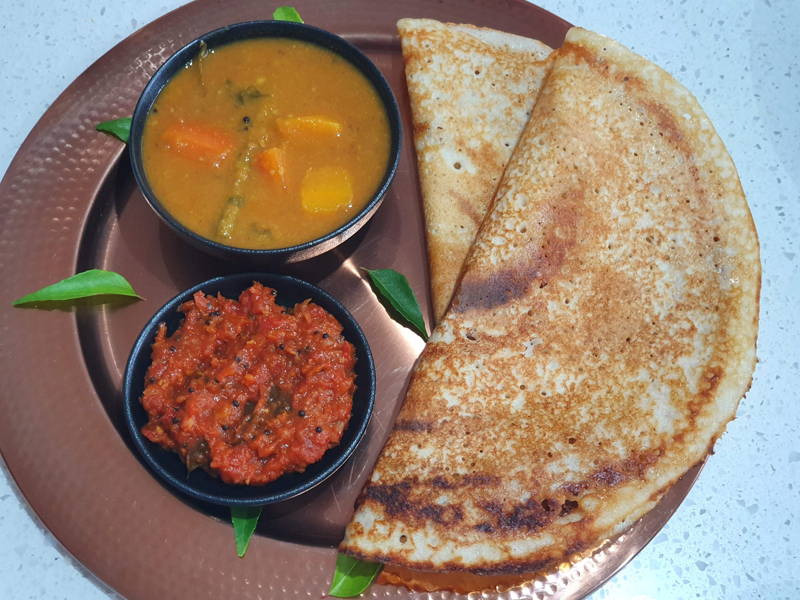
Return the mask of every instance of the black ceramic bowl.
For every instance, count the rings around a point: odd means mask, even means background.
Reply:
[[[133,441],[147,464],[159,477],[179,491],[198,500],[228,506],[260,506],[288,500],[319,485],[340,468],[352,454],[365,433],[374,405],[376,382],[375,368],[368,343],[358,324],[342,304],[320,288],[289,276],[259,273],[242,273],[215,278],[199,284],[179,294],[162,307],[147,323],[135,342],[127,364],[123,382],[123,414]],[[146,439],[140,432],[147,421],[147,415],[139,400],[143,392],[146,372],[151,362],[151,347],[160,323],[165,322],[170,334],[178,327],[183,315],[176,310],[198,290],[215,295],[219,292],[225,297],[236,298],[256,280],[277,291],[277,302],[284,306],[291,306],[308,298],[331,313],[342,325],[344,337],[356,348],[356,390],[353,400],[352,414],[339,445],[327,451],[321,460],[307,467],[303,473],[289,473],[270,483],[260,486],[227,484],[197,468],[188,475],[186,467],[177,454],[166,450]]]
[[[272,264],[304,260],[321,254],[341,244],[365,225],[378,209],[386,192],[394,177],[398,165],[402,134],[398,105],[389,85],[377,67],[357,48],[337,35],[309,25],[284,21],[250,21],[222,27],[197,38],[172,55],[156,72],[145,87],[134,110],[128,144],[133,174],[146,200],[161,219],[181,237],[192,245],[215,256],[231,260],[243,260],[252,264]],[[175,74],[196,57],[203,41],[210,50],[232,42],[254,38],[290,38],[312,43],[334,52],[354,65],[370,82],[381,100],[388,119],[390,131],[390,151],[384,174],[372,197],[362,210],[338,228],[316,239],[289,247],[274,249],[249,249],[230,246],[204,237],[182,225],[164,208],[148,183],[142,160],[142,135],[146,119],[160,92]]]

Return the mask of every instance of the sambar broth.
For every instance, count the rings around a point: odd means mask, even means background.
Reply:
[[[235,247],[259,249],[288,247],[321,237],[342,225],[361,210],[375,193],[387,168],[390,146],[389,122],[379,97],[367,78],[341,56],[314,44],[283,38],[265,38],[231,43],[201,54],[170,80],[155,101],[145,123],[142,144],[144,169],[151,188],[166,210],[183,225],[204,237]]]

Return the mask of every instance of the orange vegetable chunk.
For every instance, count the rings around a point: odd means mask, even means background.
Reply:
[[[330,212],[349,207],[353,200],[353,194],[351,181],[349,173],[346,169],[339,167],[321,167],[308,169],[304,177],[301,189],[301,204],[304,210],[311,213],[317,213]]]
[[[279,147],[273,147],[260,152],[256,155],[255,160],[257,166],[268,178],[285,188],[285,153],[283,149]]]
[[[277,119],[277,126],[282,135],[289,137],[302,136],[306,137],[329,136],[338,137],[342,131],[342,125],[338,122],[332,119],[322,116],[301,116],[299,117],[290,117]]]
[[[167,147],[184,156],[200,162],[211,163],[217,165],[226,159],[234,149],[235,144],[233,138],[224,131],[213,127],[199,124],[181,122],[177,122],[167,126],[160,139]]]

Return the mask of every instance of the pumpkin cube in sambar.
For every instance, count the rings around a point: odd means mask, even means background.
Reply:
[[[297,117],[278,118],[276,122],[278,129],[284,136],[291,137],[296,137],[300,136],[313,138],[321,136],[325,136],[338,137],[342,131],[342,126],[338,121],[322,116],[301,116]]]
[[[311,213],[332,212],[350,207],[353,200],[353,194],[351,181],[349,173],[346,169],[339,167],[321,167],[317,168],[310,168],[306,173],[303,180],[301,190],[301,204],[304,210]]]

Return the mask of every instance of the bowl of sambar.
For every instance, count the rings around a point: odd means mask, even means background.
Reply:
[[[361,51],[339,36],[309,25],[282,21],[253,21],[229,25],[198,37],[167,59],[147,84],[134,110],[129,143],[132,172],[143,194],[157,215],[187,242],[214,255],[233,260],[292,262],[314,257],[342,243],[360,229],[377,210],[396,172],[400,149],[401,127],[397,102],[383,75]]]

